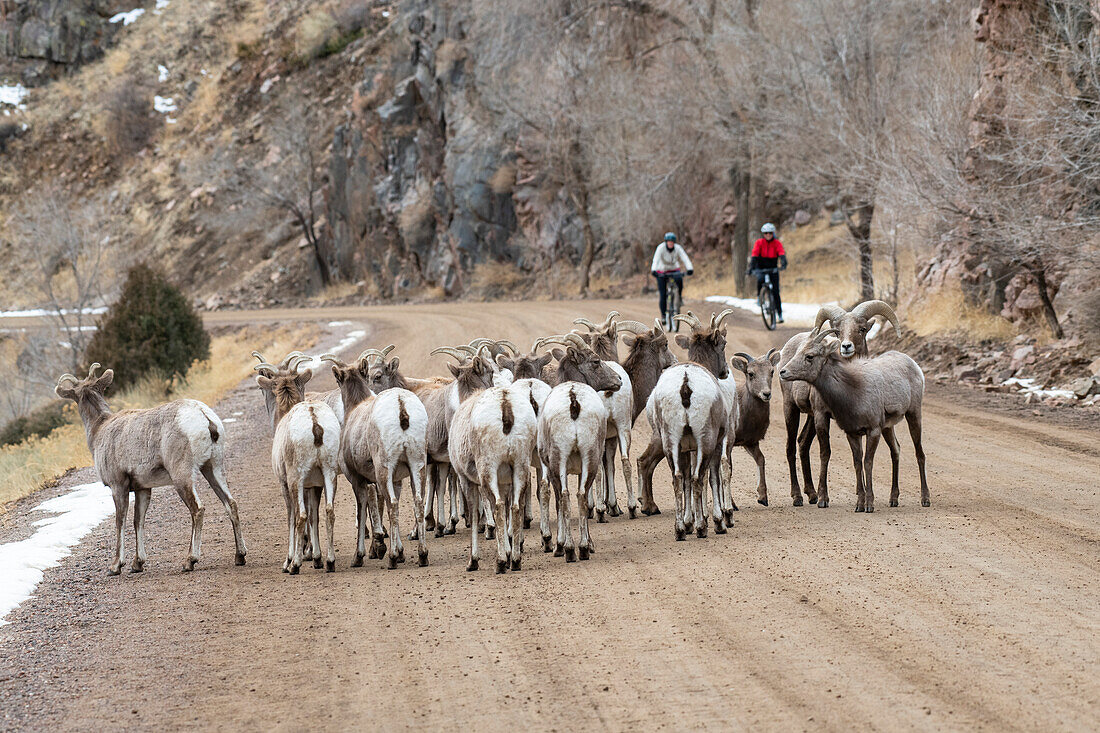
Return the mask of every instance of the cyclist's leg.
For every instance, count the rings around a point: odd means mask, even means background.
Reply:
[[[659,306],[662,319],[665,317],[667,304],[666,301],[666,285],[668,276],[659,274],[657,277],[659,300]]]
[[[682,273],[677,273],[672,276],[674,279],[677,288],[678,302],[682,304],[683,300],[682,292],[683,290],[683,277],[684,277]]]
[[[777,316],[780,320],[783,317],[782,306],[780,298],[780,291],[779,274],[778,272],[772,275],[772,293]]]

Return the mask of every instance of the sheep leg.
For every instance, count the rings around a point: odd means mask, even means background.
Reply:
[[[921,485],[921,506],[926,507],[930,506],[930,495],[926,477],[925,464],[925,454],[922,444],[922,419],[920,405],[906,414],[906,418],[913,443],[918,466]]]
[[[176,485],[176,489],[181,499],[190,512],[192,520],[192,533],[189,554],[185,562],[184,571],[192,571],[200,558],[201,548],[201,538],[204,510],[196,489],[199,474],[196,470],[191,477],[190,483],[180,483]]]
[[[892,466],[892,479],[890,499],[890,507],[897,507],[900,493],[899,486],[899,464],[900,454],[898,442],[893,427],[883,428],[883,435],[890,451]]]
[[[801,414],[794,402],[785,395],[783,407],[784,420],[786,431],[786,454],[788,465],[793,506],[803,506],[802,493],[798,478],[797,454],[798,438],[798,431]]]
[[[721,466],[721,456],[716,460],[712,460],[707,471],[707,478],[711,487],[712,509],[712,517],[716,534],[726,534],[725,519],[725,512],[723,506],[723,493],[720,470]]]
[[[415,518],[418,526],[418,565],[422,567],[428,565],[427,529],[425,512],[424,479],[425,469],[423,465],[415,466],[409,465],[410,477],[413,493]],[[436,526],[441,527],[441,524]]]
[[[293,559],[295,538],[294,515],[294,507],[292,498],[288,484],[285,480],[281,480],[283,494],[286,507],[287,516],[288,542],[287,556],[283,568],[283,572],[289,573],[291,564]]]
[[[479,554],[478,543],[479,537],[479,533],[474,525],[471,529],[471,539],[469,561],[466,570],[470,572],[478,570]],[[460,496],[466,495],[471,490],[468,481],[460,474],[456,474],[457,491]]]
[[[385,556],[387,551],[384,526],[382,515],[382,505],[384,501],[379,495],[377,484],[366,484],[366,490],[367,504],[372,526],[372,539],[370,551],[368,557],[372,559],[380,559]]]
[[[569,504],[568,477],[565,467],[565,463],[563,459],[559,482],[560,492],[557,496],[559,523],[559,538],[558,547],[555,552],[555,556],[565,555],[567,563],[576,561],[576,549],[571,530],[571,514]],[[578,507],[578,511],[583,511],[583,504]]]
[[[388,555],[388,569],[394,569],[399,562],[404,562],[404,556],[402,540],[399,528],[399,501],[401,482],[395,482],[393,477],[394,467],[386,467],[384,478],[385,482],[385,493],[384,497],[389,517],[390,529],[390,545]]]
[[[510,502],[506,506],[499,484],[499,470],[495,466],[480,477],[481,485],[488,487],[488,492],[484,499],[491,509],[490,513],[497,529],[495,538],[497,549],[496,573],[500,574],[505,572],[508,566],[510,553],[510,545],[508,539],[508,512],[510,508]]]
[[[866,512],[866,507],[865,480],[863,468],[863,457],[862,436],[855,434],[850,434],[847,436],[850,445],[856,478],[856,492],[857,498],[855,512]]]
[[[203,469],[203,474],[210,486],[225,508],[231,522],[236,550],[235,555],[235,564],[239,566],[245,564],[245,558],[247,551],[240,527],[238,508],[236,503],[228,488],[222,465],[218,463],[210,462]]]
[[[137,489],[133,492],[135,496],[134,509],[134,527],[136,540],[135,547],[135,555],[131,565],[131,573],[137,573],[142,572],[147,558],[145,542],[145,518],[151,497],[151,489]]]
[[[680,452],[681,480],[683,484],[684,500],[684,523],[686,532],[690,533],[694,531],[696,522],[694,499],[694,487],[692,483],[691,452],[689,451]]]
[[[732,445],[728,444],[723,450],[721,462],[721,470],[720,483],[722,516],[726,525],[732,525],[733,520],[732,513],[738,510],[732,496]]]
[[[601,455],[596,455],[583,462],[578,484],[579,543],[578,552],[579,560],[587,560],[593,548],[589,532],[589,520],[587,510],[587,504],[588,498],[599,481],[602,470]]]
[[[800,460],[804,479],[805,491],[808,501],[812,504],[817,503],[818,493],[814,488],[810,455],[811,447],[816,435],[816,425],[812,416],[808,416],[807,421],[798,439]]]
[[[708,519],[706,513],[706,497],[704,491],[703,473],[705,464],[702,450],[696,450],[695,459],[691,474],[691,486],[694,499],[696,521],[695,522],[697,538],[705,538],[708,534]]]
[[[874,457],[881,436],[881,432],[877,430],[867,432],[864,459],[864,481],[865,511],[869,513],[874,512],[873,478],[872,473]]]
[[[642,504],[641,512],[645,515],[657,515],[661,513],[659,508],[654,501],[652,485],[654,471],[656,467],[665,456],[659,436],[655,433],[646,449],[637,461],[640,499]]]
[[[356,550],[355,557],[352,563],[352,567],[361,567],[366,553],[365,539],[366,535],[366,526],[369,521],[365,486],[361,479],[350,477],[352,488],[356,503]]]
[[[629,455],[631,446],[631,436],[629,431],[620,431],[619,438],[619,444],[620,459],[623,476],[627,491],[628,497],[628,514],[631,519],[636,517],[638,505],[636,491],[633,480]]]
[[[765,457],[759,446],[759,442],[753,444],[744,446],[745,450],[752,456],[755,461],[758,468],[758,485],[757,489],[758,497],[758,503],[768,507],[768,501],[765,468]]]
[[[550,488],[547,467],[539,460],[538,464],[540,473],[537,486],[539,507],[540,507],[540,532],[542,539],[544,553],[551,552],[551,538],[549,512],[549,498]]]
[[[815,415],[815,434],[819,444],[819,457],[820,463],[817,496],[817,508],[827,508],[829,504],[828,486],[827,482],[828,474],[828,466],[831,454],[831,449],[829,431],[829,417]]]
[[[112,487],[112,496],[115,507],[116,539],[114,561],[109,565],[108,574],[113,575],[119,575],[121,571],[122,561],[124,550],[124,525],[129,505],[129,490],[127,481],[127,486],[119,488]]]
[[[511,571],[520,571],[524,537],[524,531],[527,527],[529,522],[525,515],[529,512],[530,500],[530,467],[513,465],[512,480],[512,521],[513,533],[511,539],[510,567]]]
[[[310,486],[307,490],[308,532],[308,543],[303,556],[303,560],[312,560],[314,569],[321,569],[323,560],[320,538],[319,520],[322,489]]]
[[[471,501],[472,497],[468,497],[464,491],[458,489],[457,493],[458,505],[458,512],[463,517],[466,527],[469,528],[473,522],[475,525],[477,521],[477,516],[472,516],[470,507],[473,502]],[[450,472],[455,473],[452,469]]]
[[[678,541],[684,541],[686,534],[686,528],[684,518],[686,512],[683,478],[680,461],[680,454],[674,450],[669,459],[673,466],[673,485],[675,497],[675,539]]]
[[[452,535],[456,533],[460,510],[459,505],[461,493],[458,489],[458,482],[457,475],[448,468],[445,475],[450,504],[450,512],[447,527],[443,534]]]
[[[481,499],[477,504],[479,508],[479,526],[483,526],[487,541],[495,539],[497,532],[497,524],[491,498],[486,497]]]
[[[300,472],[296,477],[296,485],[293,494],[295,498],[294,521],[294,548],[290,570],[290,574],[298,574],[303,561],[303,547],[307,531],[308,515],[305,496],[306,490],[304,483],[307,476]]]
[[[441,536],[444,513],[442,505],[438,510],[438,524],[436,518],[436,504],[435,499],[436,495],[444,493],[439,488],[437,484],[432,482],[429,477],[425,488],[425,493],[421,496],[425,511],[424,518],[424,531],[437,531],[437,536]]]
[[[336,472],[330,469],[323,471],[325,512],[327,536],[327,544],[325,562],[326,572],[335,572],[335,547],[334,538],[335,518],[334,499],[336,484]]]
[[[598,456],[600,467],[598,479],[591,484],[592,489],[587,492],[586,499],[587,506],[594,508],[596,517],[598,523],[607,523],[607,514],[616,515],[610,510],[615,499],[613,481],[614,457],[616,443],[611,440],[605,440]],[[610,464],[611,470],[607,470]]]

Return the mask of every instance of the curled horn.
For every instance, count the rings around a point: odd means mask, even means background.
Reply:
[[[602,326],[603,329],[607,329],[613,325],[613,319],[617,318],[622,315],[617,311],[612,310],[608,314]]]
[[[59,377],[55,388],[58,388],[62,387],[63,382],[71,382],[74,386],[79,384],[80,380],[73,375],[69,373],[64,373]]]
[[[589,330],[591,332],[598,330],[600,328],[595,323],[590,320],[586,318],[578,318],[573,321],[574,324],[582,325],[586,326]]]
[[[254,371],[270,376],[279,371],[279,367],[266,362],[262,362],[253,366]]]
[[[836,328],[831,328],[826,330],[818,332],[813,338],[813,343],[819,343],[825,338],[829,336],[839,336],[839,332]]]
[[[484,337],[474,338],[471,342],[469,342],[468,346],[476,350],[486,344],[492,344],[494,340]]]
[[[461,362],[465,361],[466,355],[461,351],[453,347],[443,346],[445,347],[438,347],[431,352],[431,355],[445,354],[454,358],[458,361]]]
[[[652,330],[643,324],[637,321],[629,320],[624,320],[616,322],[616,333],[623,331],[636,334],[648,333]]]
[[[304,353],[299,350],[295,350],[288,353],[281,361],[279,365],[279,369],[290,369],[290,362],[296,357],[304,356]]]
[[[779,349],[773,347],[773,348],[769,349],[765,357],[765,360],[770,362],[771,358],[778,350]]]
[[[654,322],[655,326],[654,333],[664,333],[664,327],[659,317],[655,317]]]
[[[579,349],[590,349],[589,345],[576,333],[563,334],[564,343],[571,345]]]
[[[329,353],[325,353],[318,356],[318,359],[323,362],[325,361],[330,362],[335,366],[342,367],[347,366],[333,354]]]
[[[715,330],[720,327],[725,318],[734,312],[732,308],[728,308],[717,314],[712,314],[711,319],[711,330]]]
[[[465,344],[461,344],[455,347],[455,348],[470,357],[471,357],[477,354],[480,348],[484,348],[485,345],[483,343],[478,349],[473,346]]]
[[[900,335],[900,323],[893,308],[888,304],[881,300],[869,300],[861,303],[855,306],[850,312],[854,315],[869,319],[876,315],[884,318],[890,322],[893,327],[896,334]]]
[[[518,355],[520,353],[518,347],[514,343],[506,339],[502,339],[495,342],[497,346],[506,348],[511,351],[511,355],[514,356]]]
[[[676,322],[682,322],[687,324],[694,331],[702,328],[702,325],[698,318],[694,316],[694,314],[689,313],[687,314],[678,314],[672,319]]]
[[[264,357],[256,350],[251,351],[251,355],[259,361],[259,362],[264,363],[268,360]]]
[[[559,335],[548,336],[542,337],[536,340],[533,351],[536,351],[547,344],[569,345],[571,344],[563,339],[566,337]]]
[[[298,369],[302,362],[309,362],[313,360],[312,357],[305,354],[298,354],[289,358],[286,370],[297,374]]]
[[[89,366],[88,373],[86,379],[91,379],[95,378],[95,371],[101,368],[101,363],[95,362]]]
[[[740,357],[745,360],[746,364],[750,364],[754,363],[755,359],[750,355],[746,353],[742,352],[737,352],[732,356],[736,357]]]
[[[828,321],[834,326],[838,325],[839,321],[846,313],[843,308],[833,305],[824,305],[819,310],[815,320],[815,328],[819,328],[823,325],[825,321]]]

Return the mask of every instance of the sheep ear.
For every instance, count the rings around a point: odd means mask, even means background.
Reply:
[[[264,375],[259,375],[256,379],[257,384],[262,390],[272,391],[274,386],[273,380],[271,378]]]
[[[540,369],[546,367],[550,362],[552,358],[550,354],[544,354],[536,359],[536,363]]]
[[[496,362],[498,366],[502,369],[506,369],[510,371],[514,371],[514,362],[504,354],[499,354],[496,358]]]
[[[393,374],[397,372],[399,367],[399,357],[395,356],[385,365],[387,373]]]
[[[774,366],[778,365],[781,358],[781,354],[778,349],[772,347],[765,358]]]
[[[70,399],[75,401],[77,399],[75,390],[69,387],[63,387],[59,385],[55,389],[55,394],[62,399]]]
[[[447,366],[453,377],[457,378],[460,374],[460,370],[456,364],[448,362]]]
[[[313,375],[312,369],[307,368],[303,371],[298,373],[295,381],[302,387],[309,382]]]
[[[681,334],[676,336],[675,340],[678,345],[682,348],[686,350],[689,346],[691,340],[685,335]]]
[[[101,393],[103,393],[110,387],[113,382],[114,373],[112,369],[107,369],[97,380],[92,387]]]
[[[550,351],[554,359],[558,360],[559,362],[565,359],[566,356],[566,352],[559,348],[555,348]]]
[[[730,366],[742,372],[747,374],[747,369],[748,363],[743,357],[737,356],[731,357],[729,362]]]
[[[623,343],[629,348],[633,349],[637,342],[636,338],[632,336],[623,336]]]

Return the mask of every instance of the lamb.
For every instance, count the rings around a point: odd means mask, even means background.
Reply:
[[[897,448],[894,426],[904,418],[907,422],[914,445],[921,482],[921,504],[926,507],[930,505],[921,435],[924,376],[919,366],[908,356],[896,351],[890,351],[873,358],[844,359],[838,352],[840,342],[827,337],[841,334],[836,328],[822,331],[819,325],[812,331],[795,353],[780,369],[780,378],[785,381],[801,380],[812,385],[820,400],[813,408],[819,411],[819,404],[848,436],[856,474],[857,512],[874,512],[872,480],[873,459],[880,437],[884,437],[892,449],[893,471],[890,506],[897,506],[899,498]],[[822,439],[823,462],[827,460],[828,441]],[[866,456],[861,440],[866,435]]]
[[[503,573],[510,566],[513,571],[521,570],[524,526],[522,512],[529,486],[530,461],[536,435],[536,418],[530,400],[510,385],[484,388],[469,395],[459,404],[451,422],[448,444],[449,460],[457,476],[460,491],[467,497],[467,505],[473,514],[479,504],[486,503],[499,529],[495,534],[497,545],[497,573]],[[477,571],[479,562],[478,538],[479,531],[475,520],[471,525],[471,541],[468,571]],[[479,356],[472,359],[475,363],[484,360]]]
[[[195,488],[201,474],[226,508],[234,533],[236,565],[244,565],[247,551],[240,529],[237,505],[227,486],[224,469],[224,427],[217,415],[206,404],[190,399],[178,400],[153,408],[112,413],[104,397],[113,380],[113,370],[109,369],[99,376],[95,374],[101,364],[93,363],[83,381],[68,373],[60,376],[55,387],[58,397],[75,401],[85,429],[87,442],[100,481],[110,487],[115,506],[116,542],[114,559],[108,568],[109,575],[119,575],[123,561],[123,529],[131,491],[135,496],[134,525],[137,544],[130,572],[142,572],[147,559],[144,529],[153,486],[172,485],[191,514],[192,530],[190,548],[183,570],[192,571],[200,557],[204,508]]]
[[[383,541],[381,514],[376,498],[380,493],[388,510],[391,542],[387,557],[389,570],[405,560],[398,520],[402,480],[409,478],[413,487],[414,509],[417,528],[419,566],[428,565],[428,552],[424,522],[424,500],[423,485],[426,462],[426,441],[428,415],[421,401],[409,389],[393,388],[376,395],[367,388],[367,364],[362,362],[349,366],[330,353],[319,357],[331,363],[333,374],[342,393],[346,416],[340,448],[340,468],[352,484],[357,501],[357,549],[353,566],[361,566],[365,550],[366,523],[371,520],[374,534],[371,557],[381,557]],[[368,483],[380,487],[378,492],[368,490]]]
[[[794,506],[803,506],[802,491],[799,485],[795,453],[796,440],[801,461],[807,501],[823,509],[828,506],[827,480],[828,468],[827,460],[829,423],[827,417],[814,412],[811,386],[804,382],[780,380],[787,438],[786,451],[791,483],[791,493]],[[836,306],[823,306],[817,314],[815,328],[820,328],[827,320],[839,333],[839,355],[845,358],[864,357],[869,353],[866,339],[875,316],[888,320],[896,332],[900,334],[900,323],[892,307],[880,300],[863,301],[848,312]],[[791,359],[809,336],[808,332],[795,335],[782,348],[779,364],[780,369]],[[819,485],[815,492],[810,462],[810,450],[815,436],[819,438],[822,456]],[[807,414],[807,420],[799,435],[800,414]],[[894,461],[898,458],[896,452],[891,448]]]
[[[740,445],[753,457],[758,467],[757,501],[764,506],[768,505],[764,455],[759,446],[766,434],[770,421],[770,401],[772,394],[772,375],[780,357],[779,350],[772,348],[764,356],[757,358],[742,352],[736,353],[730,360],[729,365],[745,374],[745,385],[737,390],[733,407],[729,414],[726,465],[731,465],[733,448]],[[727,473],[723,478],[723,491],[730,491],[730,496],[723,501],[736,509],[732,497],[731,476]]]
[[[716,533],[726,532],[719,482],[719,468],[727,432],[727,410],[718,379],[698,363],[676,364],[663,372],[647,404],[647,416],[653,429],[653,436],[645,454],[657,453],[664,456],[672,467],[676,506],[675,537],[680,542],[694,526],[698,538],[707,537],[706,503],[702,484],[705,473],[709,471]]]
[[[256,378],[258,386],[265,394],[274,431],[272,450],[273,471],[282,488],[287,510],[288,536],[288,554],[283,570],[296,575],[302,564],[306,530],[309,529],[315,567],[321,567],[319,528],[309,520],[305,494],[310,493],[310,504],[316,506],[315,514],[320,515],[320,503],[323,495],[327,533],[325,568],[327,572],[335,571],[334,527],[335,521],[334,498],[338,465],[341,426],[334,411],[324,402],[305,401],[305,386],[314,374],[311,369],[298,372],[300,362],[309,358],[302,355],[291,359],[287,369],[279,369],[274,365],[264,363],[254,368],[261,372]],[[268,392],[273,399],[267,400]]]

